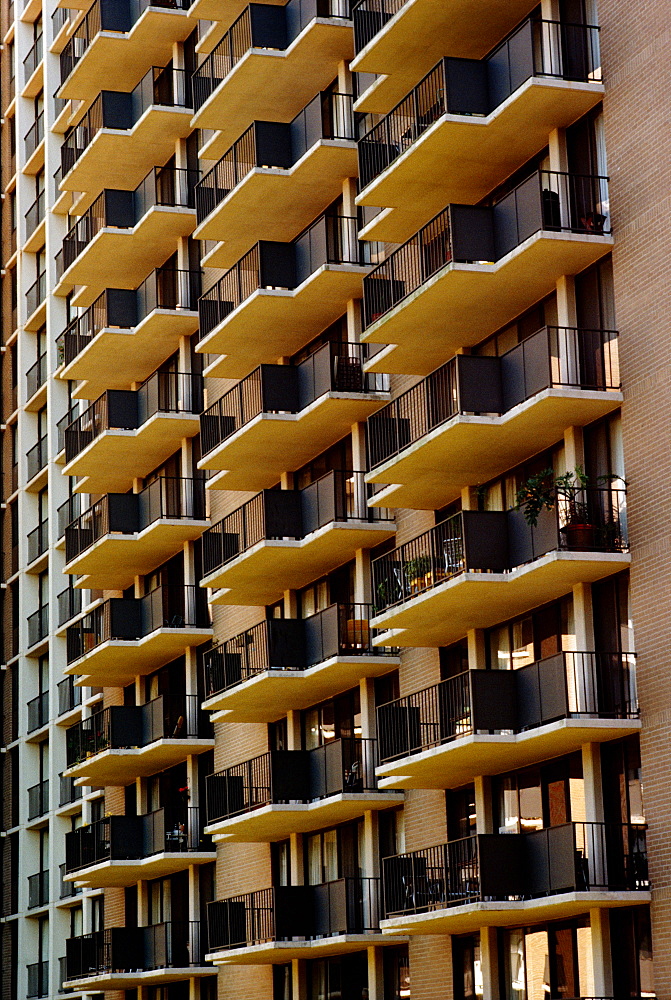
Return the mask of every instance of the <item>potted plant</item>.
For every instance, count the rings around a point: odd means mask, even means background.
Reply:
[[[564,536],[568,548],[581,550],[594,548],[596,531],[587,497],[586,490],[595,485],[610,482],[620,477],[610,474],[598,477],[593,484],[582,468],[580,466],[557,477],[550,467],[530,477],[519,489],[517,495],[517,509],[522,509],[526,522],[532,527],[536,527],[542,510],[551,510],[559,506],[562,523],[560,530]]]
[[[405,564],[405,574],[411,590],[418,591],[421,587],[430,571],[432,563],[431,558],[427,555],[419,555]]]

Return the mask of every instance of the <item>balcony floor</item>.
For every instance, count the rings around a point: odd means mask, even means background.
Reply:
[[[264,606],[279,600],[286,589],[301,589],[313,580],[353,558],[358,549],[374,547],[395,534],[393,522],[379,522],[349,521],[345,522],[332,522],[300,540],[263,540],[202,580],[200,585],[218,590],[210,599],[215,604]]]
[[[204,709],[214,712],[213,721],[240,722],[273,722],[285,715],[289,710],[304,709],[357,685],[362,678],[381,676],[397,667],[400,662],[399,657],[367,655],[349,655],[345,654],[331,658],[305,670],[267,670],[206,700],[203,704]]]
[[[188,980],[192,978],[200,978],[217,974],[216,968],[205,966],[199,967],[187,966],[183,968],[166,968],[141,972],[102,972],[98,975],[92,974],[69,981],[64,984],[65,989],[81,992],[85,991],[100,992],[116,990],[133,989],[144,986],[159,985]]]
[[[256,167],[229,194],[193,233],[196,239],[223,240],[203,258],[203,266],[229,269],[259,240],[289,242],[301,232],[342,193],[343,180],[357,175],[357,143],[345,140],[320,140],[290,169]]]
[[[409,0],[404,6],[352,61],[351,70],[359,72],[386,74],[357,104],[357,110],[387,113],[446,55],[465,58],[482,58],[535,7],[535,3],[524,0],[472,0]]]
[[[560,277],[578,273],[611,251],[613,239],[605,236],[542,231],[532,236],[496,263],[448,264],[364,331],[362,341],[373,343],[393,344],[395,348],[376,354],[366,369],[379,372],[427,375],[461,348],[476,344],[523,312],[532,303],[551,293]],[[417,336],[417,330],[421,330],[421,350]]]
[[[377,638],[378,644],[415,647],[448,645],[466,635],[469,629],[491,627],[565,595],[578,583],[591,583],[622,571],[630,565],[629,553],[612,553],[555,551],[507,573],[463,573],[381,614],[370,623],[373,628],[390,630]]]
[[[124,687],[136,676],[144,676],[184,654],[188,648],[202,644],[213,637],[212,628],[198,628],[192,625],[181,628],[159,628],[140,640],[109,640],[102,643],[66,667],[63,674],[83,677],[76,686]]]
[[[327,88],[337,74],[338,65],[353,56],[353,29],[350,21],[314,18],[286,50],[250,48],[195,114],[192,123],[193,128],[219,130],[200,153],[207,153],[207,159],[219,159],[254,120],[290,122],[318,92]]]
[[[206,826],[205,831],[210,834],[215,842],[238,843],[266,843],[282,840],[289,837],[291,833],[306,833],[337,824],[348,822],[362,816],[365,811],[379,811],[402,804],[404,797],[404,792],[372,792],[340,793],[315,802],[304,804],[278,804],[268,805],[223,821],[215,822]]]
[[[364,421],[389,401],[389,393],[353,393],[331,392],[324,395],[296,414],[259,414],[233,434],[198,463],[201,469],[225,470],[207,483],[209,489],[244,490],[259,490],[271,487],[279,481],[282,473],[300,467],[350,432],[353,424]]]
[[[73,398],[95,400],[107,389],[128,389],[133,382],[141,382],[156,371],[159,366],[179,348],[180,337],[192,335],[198,328],[198,315],[197,311],[183,310],[155,309],[135,327],[130,329],[105,328],[96,335],[72,362],[63,369],[59,376],[64,380],[82,380],[73,393]],[[118,365],[120,355],[124,358],[123,368]]]
[[[363,230],[366,239],[397,243],[403,243],[442,210],[446,204],[477,204],[504,179],[546,145],[548,136],[555,128],[566,128],[585,114],[603,98],[604,85],[593,83],[579,83],[536,77],[528,80],[488,117],[447,114],[442,116],[386,170],[371,182],[356,199],[359,205],[392,207],[395,211],[378,216]]]
[[[183,438],[194,437],[201,428],[198,414],[168,413],[161,412],[155,414],[136,429],[127,430],[116,428],[105,430],[64,467],[63,475],[79,477],[79,481],[74,488],[74,492],[96,494],[124,492],[132,487],[134,478],[145,477],[178,449]]]
[[[295,290],[258,289],[234,310],[213,330],[202,338],[197,347],[198,352],[226,355],[209,365],[205,372],[207,377],[243,378],[261,363],[277,363],[278,357],[293,355],[315,336],[344,314],[351,299],[361,298],[363,278],[370,268],[356,265],[323,265]]]
[[[262,944],[250,945],[233,949],[215,951],[205,956],[217,966],[240,965],[265,965],[289,962],[293,959],[312,959],[339,955],[364,950],[374,946],[397,945],[405,942],[407,938],[397,934],[393,937],[376,933],[367,934],[349,934],[311,940],[271,941]]]
[[[92,40],[73,70],[57,92],[60,98],[92,101],[103,87],[109,90],[130,92],[152,66],[163,66],[171,59],[174,43],[184,41],[193,30],[193,23],[185,11],[175,9],[147,7],[129,32],[100,31]]]
[[[135,860],[122,860],[104,861],[64,876],[64,881],[72,882],[85,888],[127,887],[140,881],[163,877],[182,871],[191,866],[213,863],[216,859],[216,851],[191,852],[162,852],[143,859]]]
[[[394,484],[375,494],[370,506],[418,509],[439,509],[459,496],[463,487],[486,482],[555,443],[569,426],[584,426],[622,405],[622,393],[563,388],[545,389],[500,416],[457,415],[434,429],[373,470],[366,477],[368,482]]]
[[[159,739],[143,747],[131,749],[108,749],[93,755],[80,763],[63,771],[64,776],[76,778],[75,785],[110,786],[126,786],[139,777],[145,777],[166,769],[186,760],[187,756],[200,754],[214,748],[214,739],[200,739],[199,738]]]
[[[652,898],[649,891],[621,891],[595,890],[588,892],[569,892],[541,898],[510,902],[480,902],[468,903],[430,912],[390,918],[381,921],[382,934],[458,934],[471,932],[487,926],[514,926],[550,920],[570,919],[592,910],[645,904]]]
[[[438,746],[380,766],[376,770],[382,789],[441,789],[456,788],[482,775],[493,775],[523,767],[578,750],[587,743],[599,743],[622,738],[641,730],[640,719],[623,720],[588,718],[573,718],[560,720],[514,735],[488,735],[470,734]]]

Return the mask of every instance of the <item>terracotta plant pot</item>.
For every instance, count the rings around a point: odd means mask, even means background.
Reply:
[[[589,524],[568,524],[560,529],[565,537],[567,548],[573,550],[590,550],[595,548],[595,527]]]

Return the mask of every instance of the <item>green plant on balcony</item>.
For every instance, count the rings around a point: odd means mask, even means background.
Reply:
[[[421,589],[425,581],[431,570],[432,564],[431,558],[427,555],[420,555],[406,562],[404,569],[406,577],[411,590],[416,590]]]
[[[557,476],[552,468],[548,468],[528,478],[517,491],[516,509],[521,510],[528,525],[533,528],[537,527],[541,512],[558,509],[561,523],[560,531],[564,534],[569,548],[590,548],[594,546],[596,529],[593,513],[593,506],[589,501],[588,490],[611,483],[621,478],[614,474],[601,475],[592,481],[580,465],[573,470]]]

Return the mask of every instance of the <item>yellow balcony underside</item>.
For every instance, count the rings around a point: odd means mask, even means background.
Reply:
[[[105,535],[65,566],[64,572],[82,577],[75,584],[77,588],[100,590],[123,590],[132,585],[135,576],[142,576],[151,572],[170,558],[181,552],[185,543],[199,538],[209,525],[207,520],[161,518],[153,522],[141,532],[132,535],[114,534]]]
[[[534,303],[554,290],[559,277],[578,273],[609,252],[613,242],[611,237],[542,231],[532,236],[495,264],[449,264],[366,329],[362,336],[362,341],[395,345],[393,349],[379,353],[366,368],[373,371],[426,375],[448,359],[461,347],[474,345],[509,322]]]
[[[215,842],[224,841],[228,843],[261,843],[278,841],[289,837],[291,833],[305,833],[350,821],[362,816],[365,811],[379,811],[399,805],[404,799],[403,792],[365,792],[361,793],[340,793],[309,804],[278,804],[268,805],[226,820],[209,824],[205,832],[211,835]]]
[[[174,154],[175,142],[189,135],[191,112],[180,108],[170,108],[150,106],[131,130],[101,128],[60,184],[61,191],[82,192],[82,196],[77,201],[77,214],[83,214],[103,189],[134,189],[143,179],[153,166],[161,166]]]
[[[194,0],[188,12],[191,19],[216,21],[228,27],[234,23],[248,5],[249,0]],[[265,5],[284,5],[287,0],[264,0]]]
[[[371,483],[394,483],[375,495],[371,502],[372,506],[418,509],[438,509],[459,496],[463,487],[486,482],[555,443],[569,426],[584,426],[622,405],[622,393],[549,387],[500,416],[458,415],[428,433],[370,472],[365,479]]]
[[[167,876],[197,865],[208,864],[216,860],[216,852],[205,851],[201,852],[163,852],[144,859],[104,861],[68,875],[64,875],[64,881],[70,881],[87,888],[127,887],[141,881]]]
[[[261,363],[276,363],[279,357],[292,355],[319,333],[345,313],[348,301],[361,297],[363,277],[370,269],[354,265],[323,265],[295,290],[258,289],[219,324],[214,330],[199,341],[197,352],[226,355],[208,366],[205,373],[208,377],[243,378]]]
[[[58,91],[58,97],[90,101],[96,98],[101,89],[130,92],[152,66],[163,66],[171,59],[174,43],[184,41],[193,30],[193,23],[185,12],[174,9],[147,7],[129,32],[100,31],[93,39],[69,76]]]
[[[259,414],[233,434],[199,463],[199,468],[225,470],[208,482],[208,488],[234,490],[259,490],[272,487],[285,471],[297,469],[350,432],[353,424],[364,421],[390,398],[386,393],[357,394],[329,392],[297,414]]]
[[[174,252],[180,238],[189,236],[196,224],[195,210],[187,208],[156,206],[149,210],[133,229],[102,228],[65,271],[54,293],[64,295],[75,286],[84,286],[73,299],[73,305],[89,306],[106,287],[133,289]]]
[[[398,667],[400,661],[398,657],[369,655],[361,656],[343,654],[329,659],[305,670],[267,670],[206,700],[203,704],[204,709],[214,712],[213,721],[238,722],[272,722],[286,715],[288,711],[307,708],[358,685],[362,678],[381,676]]]
[[[532,77],[488,117],[445,114],[383,172],[364,189],[356,201],[362,205],[392,207],[395,211],[378,216],[365,229],[366,239],[400,243],[408,239],[448,204],[476,204],[516,169],[547,144],[547,137],[555,128],[566,128],[602,100],[604,88],[601,84],[578,83]]]
[[[437,934],[457,934],[466,933],[490,926],[516,926],[520,924],[532,924],[549,920],[569,919],[586,913],[593,909],[611,908],[644,904],[650,901],[652,893],[645,891],[618,891],[597,890],[590,892],[568,892],[538,899],[509,902],[480,902],[468,903],[430,912],[390,918],[380,921],[383,933],[416,935]]]
[[[144,676],[184,654],[188,648],[200,645],[212,637],[212,629],[188,626],[181,628],[159,628],[140,640],[109,640],[102,643],[66,667],[63,673],[78,676],[77,686],[121,687],[126,685],[136,676]]]
[[[311,148],[295,166],[288,170],[255,167],[194,232],[194,238],[221,241],[203,260],[204,266],[227,268],[233,266],[258,240],[273,240],[287,242],[293,239],[341,194],[343,181],[358,174],[356,143],[345,140],[322,140]]]
[[[382,789],[441,789],[456,788],[482,775],[493,775],[532,765],[544,760],[577,751],[586,743],[598,743],[623,738],[640,730],[640,720],[626,720],[574,718],[560,720],[514,735],[488,735],[470,734],[430,749],[378,767],[376,771]]]
[[[290,122],[318,92],[330,85],[336,75],[339,63],[351,58],[353,53],[353,30],[350,22],[315,18],[286,50],[250,49],[234,67],[195,115],[192,122],[193,128],[218,130],[217,134],[207,145],[207,159],[218,159],[255,120]]]
[[[491,627],[565,595],[578,583],[592,583],[627,568],[631,557],[626,553],[594,553],[561,551],[550,553],[508,573],[463,573],[376,617],[371,623],[372,627],[391,631],[378,638],[378,644],[418,647],[448,645],[466,635],[469,629]]]
[[[446,0],[409,0],[400,10],[351,62],[352,71],[387,75],[357,105],[357,109],[385,113],[393,108],[436,64],[444,56],[478,59],[484,57],[536,4],[527,0]]]
[[[178,349],[181,337],[190,335],[198,330],[198,312],[182,310],[155,309],[134,328],[124,329],[107,327],[100,331],[59,375],[64,380],[82,380],[73,392],[73,398],[95,400],[107,389],[128,389],[132,383],[142,382]],[[198,432],[197,425],[195,430],[188,432],[186,436]],[[119,365],[119,357],[123,357],[123,367]]]
[[[156,413],[135,430],[112,429],[104,431],[64,467],[62,474],[80,478],[73,491],[95,494],[125,492],[131,488],[134,478],[141,478],[149,474],[178,449],[183,438],[192,437],[200,431],[200,422],[198,416],[178,413]]]
[[[350,934],[312,940],[274,941],[232,949],[216,951],[205,956],[207,960],[212,962],[217,966],[242,965],[268,965],[288,962],[293,959],[312,959],[339,955],[361,951],[374,946],[396,945],[405,942],[405,937],[371,934]]]
[[[63,776],[76,778],[75,785],[108,786],[126,786],[137,778],[151,775],[185,761],[188,756],[200,754],[214,747],[214,740],[193,738],[181,739],[160,739],[146,746],[133,749],[107,749],[66,770]]]
[[[93,974],[66,982],[63,987],[76,991],[90,991],[101,992],[128,989],[135,989],[139,987],[155,985],[162,985],[174,982],[187,981],[192,978],[200,978],[217,974],[217,970],[211,967],[198,967],[189,966],[182,968],[166,968],[141,972],[124,973],[116,972]]]
[[[286,589],[299,589],[318,577],[354,558],[357,550],[374,547],[394,534],[395,528],[391,522],[376,522],[351,521],[347,522],[334,522],[312,533],[302,540],[264,540],[206,577],[200,585],[220,591],[211,598],[213,604],[261,606],[271,604],[280,599]]]

